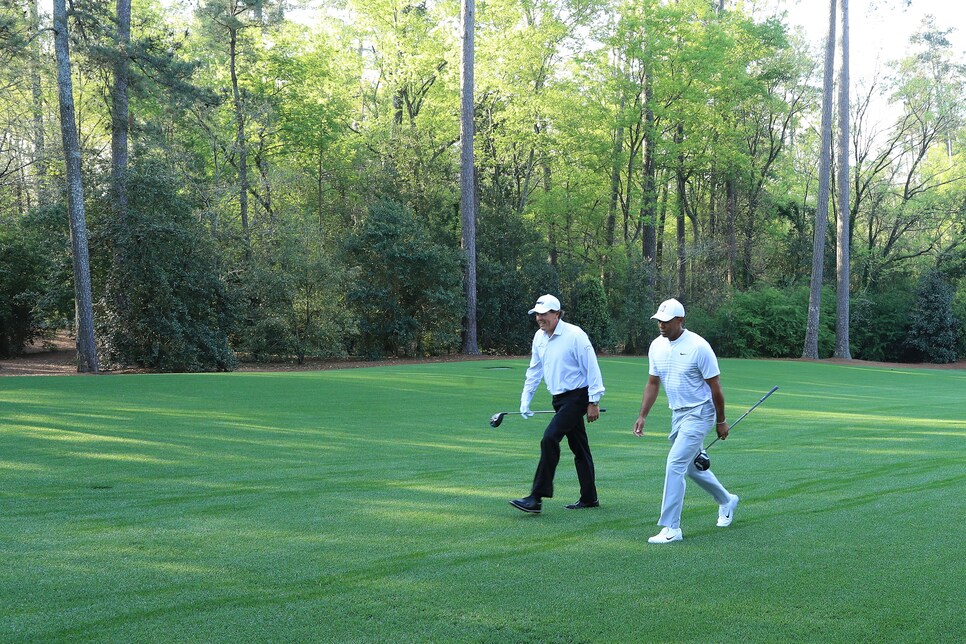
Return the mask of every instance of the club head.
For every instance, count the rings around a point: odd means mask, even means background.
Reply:
[[[497,413],[491,417],[489,422],[490,426],[494,428],[499,427],[503,420],[505,413]]]
[[[707,471],[710,467],[710,458],[706,450],[702,449],[697,455],[694,459],[694,464],[696,469],[700,471]]]

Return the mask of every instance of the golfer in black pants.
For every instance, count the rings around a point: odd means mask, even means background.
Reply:
[[[525,418],[531,417],[530,404],[541,380],[545,381],[548,389],[553,396],[553,406],[556,413],[545,431],[541,444],[541,456],[529,496],[509,501],[511,505],[524,512],[541,513],[542,499],[553,497],[553,480],[560,457],[560,443],[565,436],[572,452],[580,485],[580,498],[566,509],[584,509],[598,506],[593,460],[583,419],[585,413],[589,422],[594,422],[599,416],[599,401],[605,390],[595,352],[586,333],[578,327],[563,321],[560,301],[552,295],[543,295],[528,313],[535,314],[539,328],[533,339],[530,361],[521,398],[520,414]]]

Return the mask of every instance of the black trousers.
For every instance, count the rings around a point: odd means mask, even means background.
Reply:
[[[553,497],[553,481],[561,453],[560,446],[562,439],[566,436],[571,451],[574,455],[574,462],[580,486],[580,500],[589,503],[597,500],[594,465],[585,426],[584,419],[588,403],[588,388],[581,388],[553,396],[553,407],[556,412],[546,429],[541,442],[541,455],[534,479],[531,494],[536,497],[543,498]]]

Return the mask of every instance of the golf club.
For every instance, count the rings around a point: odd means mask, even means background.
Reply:
[[[712,445],[721,438],[717,436],[709,445],[698,452],[693,461],[696,468],[700,471],[707,471],[710,467],[710,458],[707,451]],[[734,428],[737,424],[776,391],[780,388],[775,385],[771,390],[766,393],[763,397],[744,413],[733,423],[729,427],[729,431]]]
[[[522,413],[520,412],[500,412],[490,417],[490,426],[494,428],[499,427],[506,415],[510,414],[517,415]],[[553,414],[557,411],[549,410],[543,410],[539,411],[532,411],[533,414]],[[607,410],[602,408],[599,412],[604,412]]]

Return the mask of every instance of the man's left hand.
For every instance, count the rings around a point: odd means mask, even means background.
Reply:
[[[587,408],[587,416],[588,422],[592,422],[596,421],[599,417],[600,411],[599,405],[593,404],[589,404]]]
[[[717,435],[721,440],[725,440],[729,434],[730,428],[726,420],[716,424],[716,431]]]

